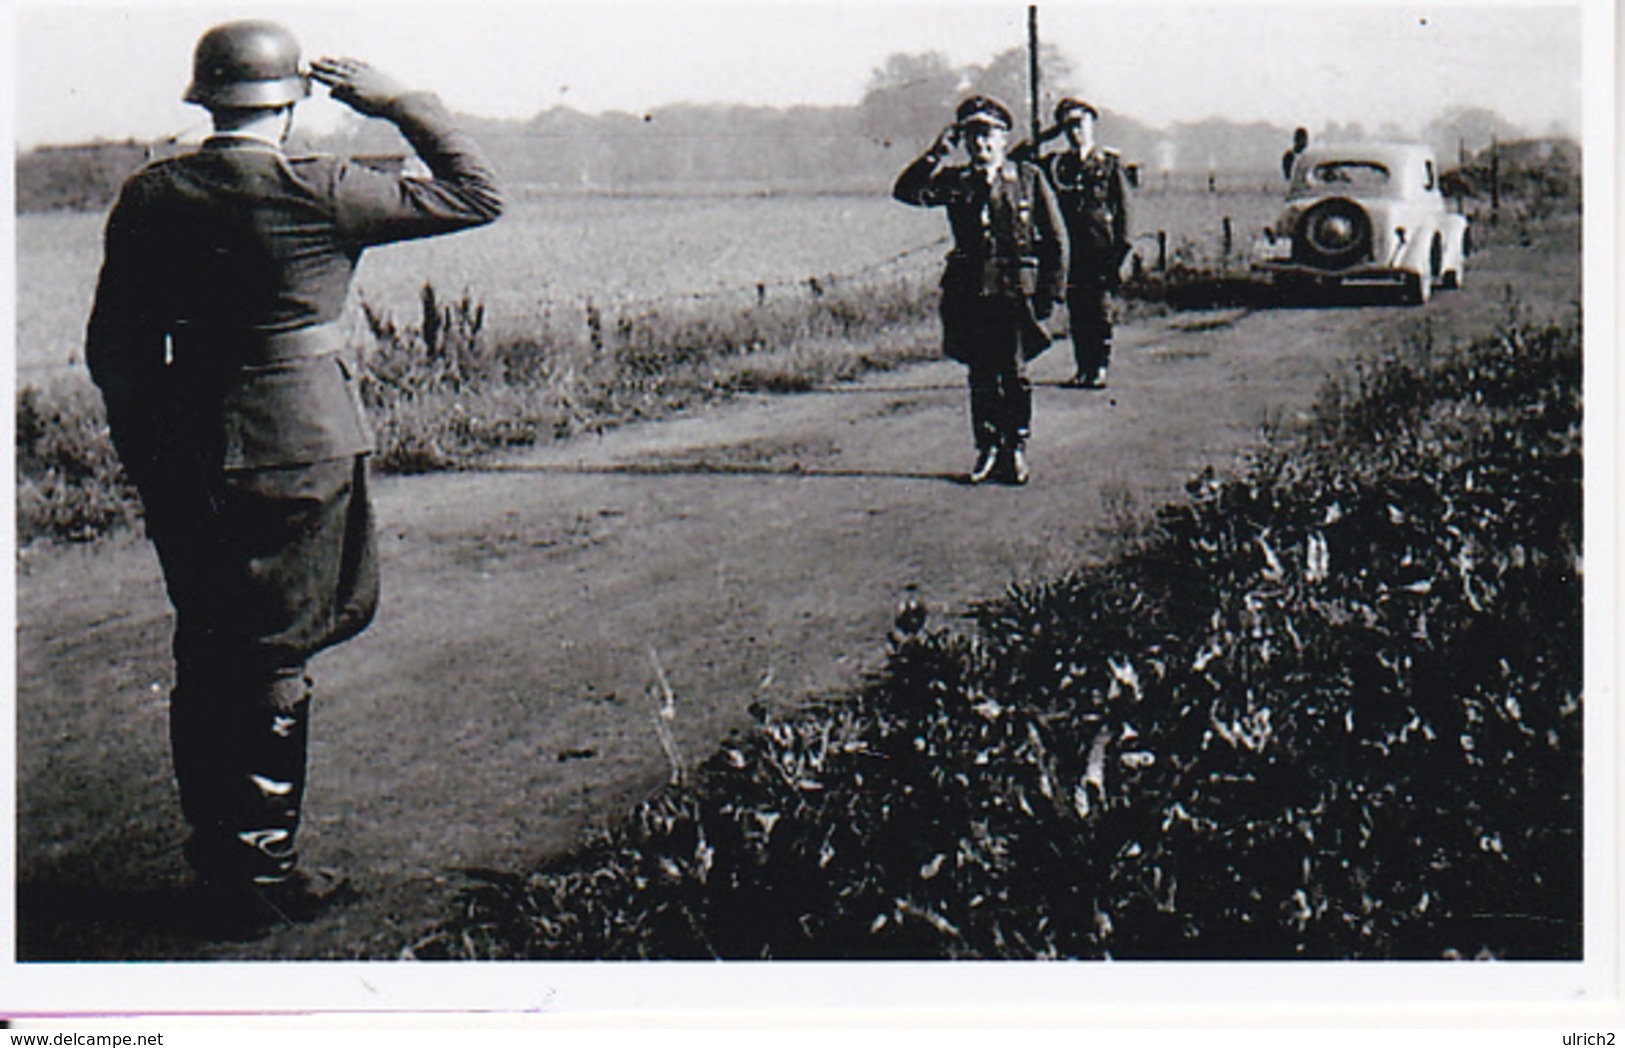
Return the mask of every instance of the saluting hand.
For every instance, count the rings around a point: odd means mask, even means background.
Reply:
[[[329,87],[332,97],[360,113],[371,116],[379,115],[406,91],[405,84],[357,59],[322,57],[311,64],[311,76]]]
[[[946,156],[957,144],[960,138],[960,132],[957,125],[948,125],[939,134],[928,152],[939,157]]]

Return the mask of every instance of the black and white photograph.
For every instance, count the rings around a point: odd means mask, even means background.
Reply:
[[[813,1013],[1097,1017],[1126,1009],[1293,1008],[1313,1022],[1361,1026],[1374,1006],[1433,1010],[1447,1025],[1504,1024],[1514,1012],[1619,1018],[1616,541],[1615,17],[1609,2],[1002,3],[60,4],[9,3],[10,277],[13,581],[0,1017],[16,1025],[103,1017],[455,1012],[535,1016]]]

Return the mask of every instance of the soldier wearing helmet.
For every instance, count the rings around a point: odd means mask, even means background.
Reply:
[[[1026,363],[1050,344],[1042,325],[1058,297],[1063,251],[1056,205],[1041,173],[1032,165],[1013,161],[1006,153],[1013,118],[998,100],[978,95],[966,99],[957,109],[955,122],[942,131],[928,151],[902,171],[893,189],[895,198],[910,205],[945,207],[955,243],[942,277],[940,307],[945,355],[967,366],[971,416],[976,455],[969,477],[971,484],[994,480],[1020,485],[1028,480],[1025,446],[1030,434],[1032,406]],[[943,163],[961,142],[968,157],[965,164]]]
[[[1040,134],[1039,144],[1023,143],[1013,153],[1021,159],[1036,161],[1051,181],[1068,234],[1069,248],[1066,299],[1076,372],[1067,385],[1085,388],[1103,388],[1111,353],[1113,334],[1109,293],[1119,285],[1121,266],[1129,251],[1127,193],[1119,153],[1096,143],[1095,129],[1099,114],[1093,105],[1075,98],[1063,98],[1054,110],[1055,125]],[[1069,147],[1063,151],[1037,156],[1042,142],[1064,135]]]
[[[181,806],[191,832],[184,851],[208,900],[224,915],[261,931],[268,920],[308,917],[339,896],[342,878],[300,868],[296,844],[304,793],[311,698],[308,659],[366,628],[377,606],[378,566],[367,481],[371,439],[355,387],[355,371],[336,329],[355,267],[366,247],[489,224],[502,210],[495,176],[472,141],[456,130],[435,95],[416,92],[354,59],[320,59],[305,73],[294,36],[275,23],[242,20],[215,27],[200,38],[186,99],[209,110],[214,130],[196,151],[150,164],[127,180],[106,224],[104,261],[87,330],[86,360],[103,397],[115,447],[139,494],[175,612],[170,737]],[[310,95],[311,78],[328,86],[334,99],[395,124],[432,172],[426,179],[384,174],[332,156],[290,156],[283,151],[296,103]]]

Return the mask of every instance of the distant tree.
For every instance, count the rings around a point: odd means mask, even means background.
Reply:
[[[1027,106],[1030,92],[1028,51],[1023,47],[1001,51],[986,67],[973,67],[968,71],[969,91],[995,96],[1010,107],[1020,127],[1025,130],[1029,117]],[[1040,120],[1048,126],[1055,103],[1062,97],[1080,94],[1076,85],[1074,65],[1064,53],[1052,45],[1041,44],[1039,50],[1040,67],[1041,107]]]
[[[1475,153],[1490,146],[1493,141],[1510,141],[1525,137],[1524,130],[1492,110],[1480,107],[1455,106],[1448,109],[1425,126],[1422,138],[1443,155],[1454,157],[1463,143],[1467,152]]]
[[[1558,210],[1577,210],[1582,200],[1582,158],[1578,143],[1566,138],[1502,139],[1498,138],[1496,144],[1479,150],[1457,174],[1465,195],[1481,198],[1491,195],[1492,178],[1499,200],[1517,199],[1529,214],[1543,214]]]
[[[946,123],[964,83],[964,76],[940,51],[918,54],[893,53],[883,66],[872,71],[868,87],[859,105],[861,125],[866,133],[886,147],[899,143],[909,149],[922,145]]]
[[[18,213],[64,209],[90,211],[103,210],[114,200],[123,181],[144,163],[156,158],[158,152],[152,144],[133,140],[118,142],[96,142],[79,145],[43,146],[18,155],[15,162],[15,206]]]
[[[976,93],[993,95],[1009,106],[1022,130],[1027,126],[1028,57],[1024,46],[998,53],[986,66],[954,67],[942,52],[890,54],[883,66],[874,70],[860,105],[862,127],[873,139],[885,145],[907,143],[910,149],[927,141],[950,120],[953,109],[965,94]],[[1054,103],[1063,95],[1076,94],[1074,64],[1060,49],[1049,45],[1040,45],[1042,116],[1047,121]]]

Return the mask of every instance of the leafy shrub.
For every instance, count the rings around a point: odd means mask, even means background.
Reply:
[[[1484,200],[1496,194],[1504,204],[1515,202],[1532,217],[1579,211],[1583,201],[1582,178],[1583,161],[1578,143],[1561,139],[1534,139],[1500,143],[1482,150],[1464,165],[1442,175],[1448,193]]]
[[[1243,478],[1203,475],[1122,558],[975,607],[973,635],[925,628],[917,609],[904,609],[885,669],[853,699],[762,722],[724,744],[689,785],[664,789],[578,854],[525,876],[493,876],[464,895],[459,913],[407,952],[418,957],[977,957],[1296,958],[1579,957],[1581,937],[1580,360],[1576,328],[1512,329],[1467,349],[1440,350],[1424,340],[1326,390],[1315,426],[1295,443],[1266,446]]]
[[[105,419],[97,396],[87,390],[50,398],[33,386],[19,390],[16,402],[17,533],[20,545],[44,536],[82,542],[134,521],[139,513],[137,496],[123,474],[106,433]]]

